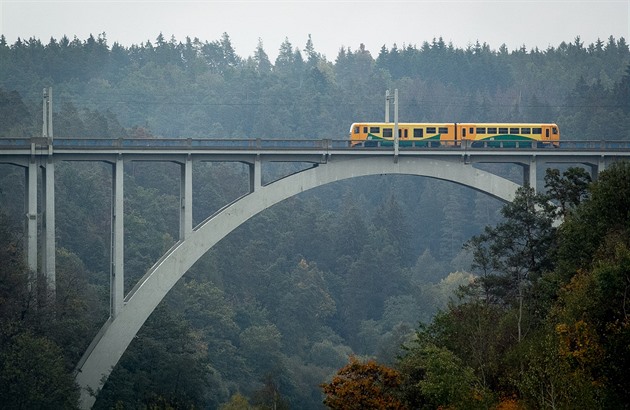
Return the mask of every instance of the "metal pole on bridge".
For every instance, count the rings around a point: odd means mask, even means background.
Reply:
[[[42,138],[48,138],[48,105],[49,107],[48,100],[48,88],[44,88],[43,90],[42,113]]]
[[[55,163],[52,157],[53,128],[52,123],[52,87],[48,87],[48,94],[46,99],[46,89],[44,89],[44,96],[46,103],[43,109],[48,109],[47,116],[46,136],[44,136],[48,141],[48,157],[43,168],[44,173],[43,175],[44,193],[43,197],[44,215],[43,221],[44,227],[44,234],[42,246],[42,257],[43,261],[42,266],[48,287],[48,291],[54,294],[56,290],[56,275],[55,270],[56,259],[55,251],[56,247],[55,242]]]
[[[47,97],[48,113],[47,118],[48,122],[47,135],[46,137],[50,139],[50,142],[52,142],[53,136],[53,125],[52,112],[53,114],[52,105],[53,104],[52,97],[52,87],[49,87],[48,90],[48,99]]]
[[[394,92],[394,151],[395,163],[398,159],[399,147],[399,140],[398,117],[398,89],[395,89]]]
[[[394,123],[393,138],[394,152],[395,162],[397,162],[398,158],[399,145],[398,122],[398,89],[395,89],[393,98],[390,94],[389,90],[386,90],[385,98],[386,102],[385,109],[385,123],[389,123],[390,109],[390,100],[393,99],[394,101]]]
[[[390,111],[390,107],[389,103],[390,99],[390,94],[389,90],[386,90],[385,97],[385,123],[388,123],[389,121]]]
[[[44,90],[44,112],[43,137],[48,140],[48,156],[44,165],[43,163],[43,208],[44,216],[42,221],[43,225],[42,252],[42,269],[45,276],[49,292],[54,295],[56,288],[56,266],[55,222],[55,199],[54,182],[55,178],[54,173],[55,168],[52,156],[53,129],[52,110],[52,86]]]

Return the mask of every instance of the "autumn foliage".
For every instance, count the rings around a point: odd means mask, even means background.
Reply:
[[[398,389],[400,385],[400,374],[395,370],[379,364],[372,360],[363,363],[354,357],[350,357],[349,363],[338,371],[330,383],[321,385],[326,396],[323,404],[332,409],[402,409],[406,408],[397,396]]]

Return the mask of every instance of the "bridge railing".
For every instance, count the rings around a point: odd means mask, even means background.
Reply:
[[[174,138],[110,139],[57,139],[53,140],[53,148],[72,149],[76,148],[83,149],[87,148],[102,149],[139,149],[143,150],[160,149],[234,149],[253,150],[276,149],[330,149],[330,140],[288,139],[228,139]]]
[[[207,149],[246,150],[275,150],[292,149],[315,150],[392,150],[393,141],[365,141],[359,142],[346,139],[246,139],[188,138],[119,138],[115,139],[101,138],[57,138],[53,139],[39,138],[0,138],[0,150],[18,149],[47,148],[70,150],[83,150],[88,149],[99,150],[114,149],[137,150],[166,149],[199,150]],[[414,141],[400,140],[399,145],[400,149],[421,150],[445,150],[460,149],[469,150],[506,149],[554,149],[578,151],[583,150],[630,150],[630,141],[614,140],[565,140],[551,144],[526,141],[507,140],[467,141],[463,144],[459,141]]]

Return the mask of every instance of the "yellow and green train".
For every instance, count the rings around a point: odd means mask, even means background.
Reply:
[[[547,146],[551,147],[559,145],[560,132],[558,126],[552,123],[398,123],[399,146],[431,147],[446,146],[461,146],[463,141],[467,146],[494,147],[531,147],[535,145],[541,147]],[[394,123],[369,123],[353,123],[350,129],[351,146],[389,146],[393,144]]]

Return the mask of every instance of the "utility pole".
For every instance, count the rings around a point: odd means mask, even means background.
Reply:
[[[390,94],[389,90],[386,90],[385,98],[386,102],[385,109],[385,122],[389,124],[390,108],[390,100],[394,100],[394,123],[393,138],[394,152],[395,162],[398,162],[399,142],[398,119],[398,89],[395,89],[393,98]]]
[[[42,269],[46,278],[47,288],[54,301],[54,296],[56,289],[55,221],[54,162],[52,155],[53,149],[52,92],[52,87],[43,89],[43,114],[42,137],[47,140],[48,150],[48,156],[45,164],[42,164],[43,196],[43,208],[44,216],[42,220],[43,227],[42,250]]]
[[[394,92],[394,159],[396,163],[398,161],[399,145],[399,138],[398,115],[398,89],[395,89]]]
[[[390,91],[388,90],[386,90],[385,97],[385,123],[389,123],[390,109]]]
[[[42,137],[52,140],[53,136],[52,111],[52,87],[48,87],[43,89],[43,116]]]

